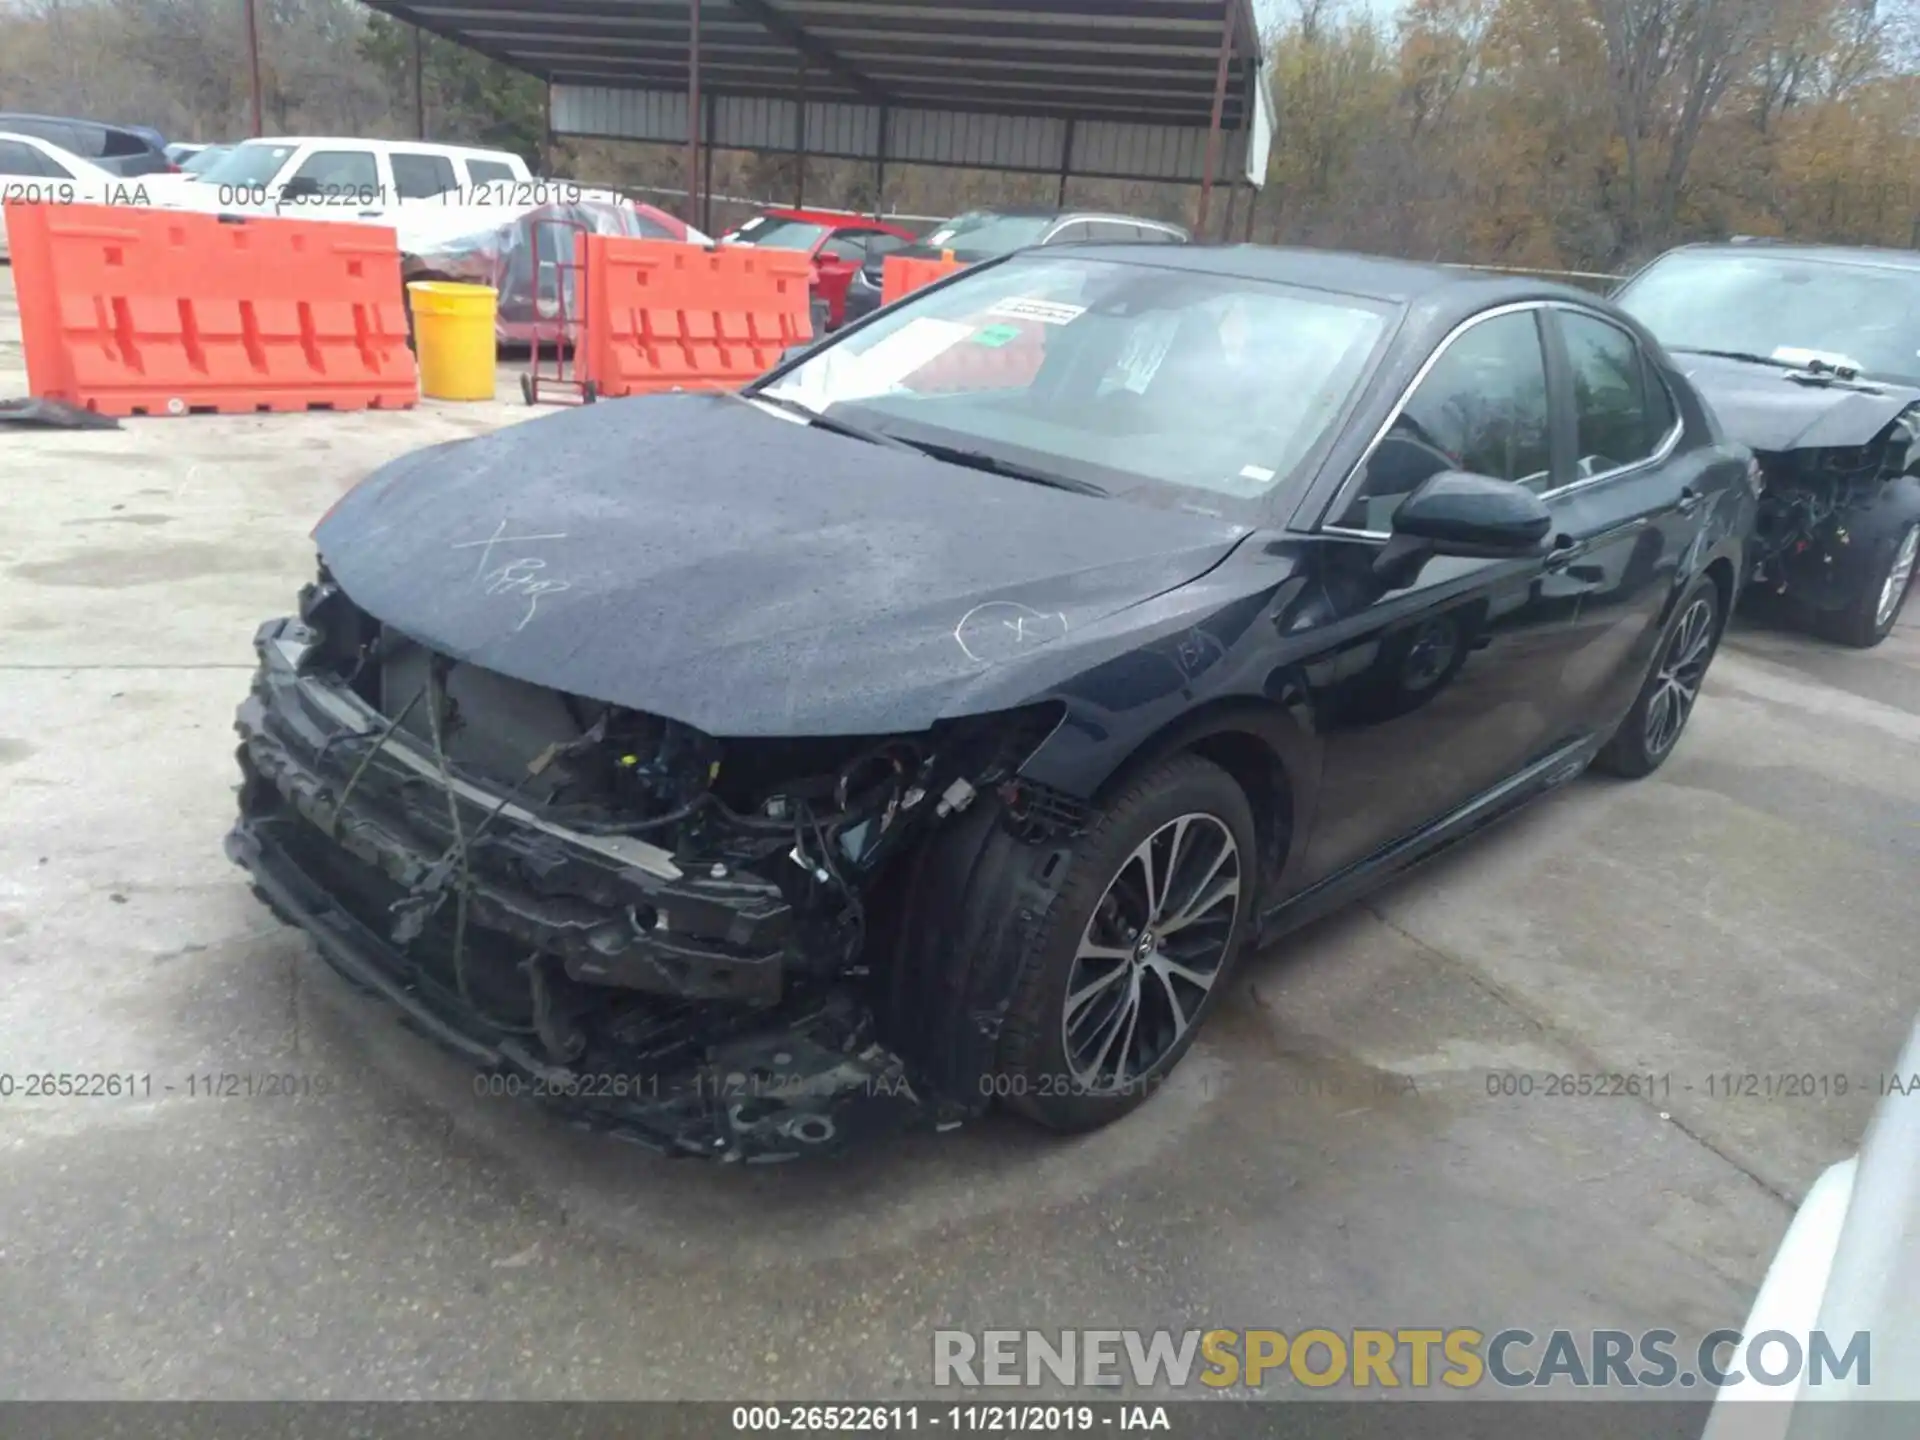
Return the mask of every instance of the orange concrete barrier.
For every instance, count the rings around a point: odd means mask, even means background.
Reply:
[[[224,220],[217,216],[129,207],[8,203],[6,211],[30,393],[113,416],[409,407],[419,396],[401,289],[401,261],[391,227],[271,218]]]
[[[967,267],[961,262],[949,259],[933,260],[896,256],[888,256],[883,263],[882,304],[889,304],[918,289]]]
[[[733,390],[771,369],[786,349],[812,339],[809,299],[810,259],[805,253],[737,246],[706,248],[669,241],[585,233],[576,241],[586,279],[582,375],[604,398],[668,390]]]

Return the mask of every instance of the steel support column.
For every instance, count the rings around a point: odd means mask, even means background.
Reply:
[[[798,71],[795,126],[795,148],[796,160],[794,205],[796,209],[804,208],[805,194],[807,133],[806,125],[807,111],[806,89],[807,65],[803,59]]]
[[[249,57],[252,137],[259,138],[264,134],[259,41],[256,8],[256,0],[246,0],[245,12],[246,30]]]
[[[1236,8],[1233,0],[1223,0],[1221,37],[1196,224],[1196,234],[1204,238],[1207,230],[1212,189],[1217,171],[1226,91],[1233,45]]]
[[[685,219],[688,224],[695,224],[699,215],[700,81],[701,52],[700,0],[689,0],[689,77],[687,111],[687,143],[686,166],[687,211]]]
[[[875,151],[876,155],[875,188],[873,219],[880,220],[884,209],[884,191],[889,120],[889,108],[885,105],[880,105],[877,112],[878,126]]]
[[[703,129],[705,135],[700,228],[710,236],[714,233],[713,224],[713,179],[714,145],[713,140],[717,127],[716,118],[717,96],[709,92],[706,98],[706,110]]]
[[[1075,137],[1075,121],[1069,117],[1064,123],[1064,128],[1057,196],[1057,205],[1061,210],[1066,208],[1067,187]]]

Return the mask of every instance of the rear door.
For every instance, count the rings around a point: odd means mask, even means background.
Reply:
[[[450,205],[463,203],[461,179],[451,158],[443,153],[395,148],[387,154],[392,181],[391,201],[395,206],[416,208],[427,204]]]
[[[1711,457],[1675,452],[1684,431],[1673,399],[1632,333],[1606,316],[1575,305],[1554,305],[1545,314],[1556,374],[1563,445],[1572,462],[1566,481],[1545,497],[1555,516],[1555,546],[1540,603],[1563,614],[1573,640],[1569,674],[1559,692],[1568,709],[1560,719],[1570,733],[1603,726],[1630,705],[1641,684],[1686,552],[1702,529],[1704,497],[1712,484],[1701,473]]]

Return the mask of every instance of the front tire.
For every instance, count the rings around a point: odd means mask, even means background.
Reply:
[[[1196,755],[1182,755],[1152,770],[1125,788],[1076,844],[1069,872],[1048,918],[1021,962],[999,1050],[993,1091],[1012,1109],[1051,1129],[1076,1133],[1108,1125],[1139,1106],[1178,1064],[1211,1009],[1249,924],[1259,870],[1255,824],[1246,795],[1228,773]]]
[[[1656,661],[1628,715],[1594,761],[1595,768],[1620,778],[1637,779],[1650,774],[1668,759],[1684,730],[1721,637],[1723,616],[1719,590],[1708,576],[1696,578],[1675,608],[1674,618],[1661,642]]]
[[[1819,614],[1817,629],[1826,638],[1861,650],[1878,646],[1892,632],[1907,601],[1920,552],[1920,521],[1913,521],[1897,534],[1879,555],[1871,576],[1852,605],[1844,610]]]

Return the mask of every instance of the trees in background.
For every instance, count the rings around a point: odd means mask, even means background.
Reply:
[[[1414,0],[1396,28],[1328,0],[1297,0],[1273,40],[1282,128],[1262,209],[1261,233],[1425,257],[1556,267],[1617,269],[1679,240],[1749,233],[1920,247],[1920,87],[1909,8],[1892,17],[1859,0]]]
[[[1254,223],[1256,238],[1515,266],[1615,270],[1679,240],[1741,232],[1920,247],[1920,4],[1865,0],[1409,0],[1394,24],[1349,0],[1290,0],[1271,39],[1280,129]],[[248,131],[249,96],[242,0],[0,0],[0,109],[34,109],[151,125],[182,139],[238,138]],[[415,128],[413,32],[348,0],[259,0],[264,120],[270,131],[406,136]],[[545,140],[544,94],[539,82],[431,35],[422,43],[425,113],[432,137],[513,148],[538,163]],[[980,204],[1052,200],[1056,178],[894,166],[887,170],[889,207],[937,215]],[[560,147],[551,168],[574,179],[674,188],[685,180],[682,148],[574,141]],[[712,172],[716,191],[791,202],[799,178],[793,157],[720,154]],[[1176,218],[1191,213],[1192,188],[1075,180],[1070,199]],[[809,160],[804,196],[810,204],[869,207],[876,196],[872,166]]]

